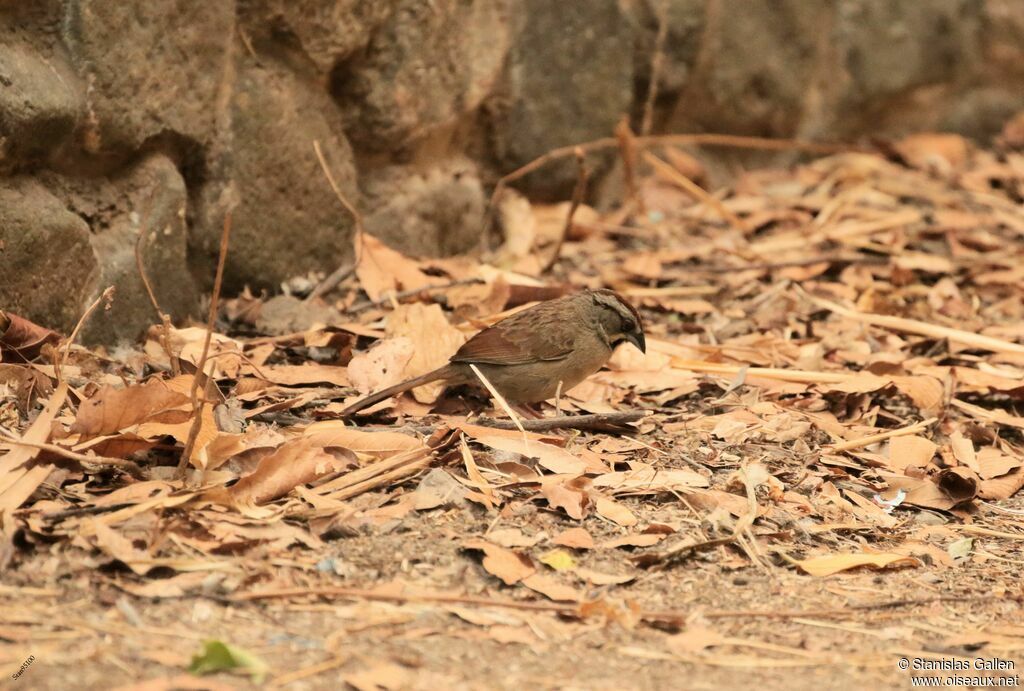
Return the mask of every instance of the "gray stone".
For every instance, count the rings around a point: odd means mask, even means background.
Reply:
[[[0,309],[8,310],[59,332],[69,333],[80,316],[97,271],[97,261],[91,246],[89,227],[83,219],[67,210],[64,204],[37,181],[26,177],[0,178],[0,267]]]
[[[234,203],[232,234],[225,275],[225,288],[229,293],[248,284],[255,288],[276,290],[284,280],[313,271],[330,272],[352,256],[353,220],[332,191],[315,155],[313,141],[319,141],[336,181],[350,202],[359,205],[352,155],[337,111],[326,92],[267,61],[264,66],[248,64],[240,69],[231,110],[230,145],[212,165],[212,180],[204,186],[191,241],[198,256],[194,265],[200,276],[212,280],[225,213]]]
[[[293,42],[320,73],[329,74],[338,62],[367,47],[375,31],[390,18],[398,4],[398,0],[273,0],[251,0],[240,4],[240,18],[258,54],[265,49],[275,52],[267,43],[275,43],[281,47]]]
[[[394,166],[380,170],[363,180],[367,208],[373,209],[365,218],[366,229],[392,247],[411,256],[445,256],[467,252],[478,246],[486,201],[475,165],[468,159],[461,158],[439,162],[425,170],[421,167]]]
[[[716,3],[714,12],[709,11],[700,56],[667,124],[669,131],[695,131],[730,132],[774,136],[791,136],[797,131],[809,100],[817,97],[825,74],[818,72],[822,46],[833,9],[830,3],[808,3],[803,0],[778,0],[770,2],[760,0],[740,3]]]
[[[690,79],[698,56],[702,35],[706,28],[706,0],[667,0],[666,35],[663,47],[658,88],[659,100],[670,100],[678,96]],[[634,2],[626,6],[632,10],[631,19],[636,25],[634,68],[638,88],[636,92],[636,105],[641,108],[646,97],[651,75],[651,64],[655,49],[659,22],[655,8],[661,5],[661,0],[651,2]]]
[[[352,146],[359,151],[395,151],[445,126],[450,126],[471,113],[489,95],[499,78],[511,41],[510,0],[492,0],[488,2],[466,2],[462,0],[401,0],[397,9],[371,42],[365,53],[336,66],[331,91],[346,112]]]
[[[81,112],[83,101],[71,74],[25,46],[14,43],[0,43],[0,171],[11,170],[19,166],[47,159],[53,152],[60,149],[71,137]]]
[[[979,0],[932,0],[928,2],[904,2],[900,0],[844,0],[839,4],[834,36],[842,67],[848,73],[850,80],[843,106],[864,105],[901,95],[909,90],[929,84],[953,82],[969,74],[979,63],[983,3]]]
[[[75,68],[89,87],[89,126],[82,139],[86,149],[94,153],[128,153],[153,137],[170,136],[205,144],[212,140],[215,129],[217,95],[224,81],[225,68],[235,34],[234,9],[232,2],[154,2],[147,0],[68,0],[61,34]]]
[[[163,155],[153,154],[129,169],[110,177],[71,178],[44,174],[53,193],[60,196],[67,208],[88,221],[92,231],[90,241],[98,263],[98,270],[84,298],[84,303],[92,302],[107,286],[115,286],[115,295],[109,309],[99,310],[88,321],[81,334],[86,343],[111,343],[137,340],[149,325],[159,323],[159,318],[145,290],[135,257],[135,246],[141,230],[147,233],[140,247],[145,271],[160,307],[177,322],[199,315],[198,291],[188,267],[185,184],[174,164]]]
[[[587,2],[551,2],[547,0],[523,0],[519,15],[523,23],[510,53],[505,80],[490,107],[493,112],[492,149],[501,172],[506,173],[557,147],[579,143],[611,135],[618,120],[631,110],[633,83],[633,38],[628,21],[617,0],[591,0]],[[570,161],[560,165],[550,165],[517,184],[535,196],[564,198],[569,195],[576,179],[575,164]]]

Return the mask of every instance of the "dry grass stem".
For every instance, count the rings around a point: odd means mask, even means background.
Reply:
[[[225,215],[220,242],[215,278],[208,314],[203,346],[190,389],[190,397],[193,414],[190,430],[178,466],[178,478],[183,479],[202,423],[203,411],[206,404],[205,396],[200,400],[198,393],[201,379],[205,384],[209,384],[210,380],[205,371],[212,335],[216,320],[218,304],[229,245],[232,222],[232,214],[230,210]]]
[[[355,228],[355,255],[351,264],[347,266],[341,266],[324,279],[310,294],[306,299],[311,300],[318,298],[332,290],[348,277],[354,273],[360,262],[362,253],[362,241],[364,229],[362,216],[341,190],[332,173],[323,154],[319,140],[313,140],[313,146],[320,166],[331,188],[340,202],[352,217]]]

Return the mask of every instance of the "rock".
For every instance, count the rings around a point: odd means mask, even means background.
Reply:
[[[659,73],[658,101],[673,101],[688,83],[696,63],[703,33],[706,27],[706,2],[702,0],[668,0],[666,18],[667,22],[662,61]],[[635,116],[640,117],[649,86],[652,60],[656,44],[659,21],[654,9],[662,3],[658,2],[642,2],[628,5],[635,28],[634,70],[638,87],[636,91]]]
[[[704,53],[687,83],[666,126],[670,131],[694,131],[733,132],[772,136],[792,136],[800,125],[808,99],[817,98],[821,88],[816,70],[821,63],[819,45],[823,39],[822,27],[830,26],[830,3],[807,3],[802,0],[780,0],[775,2],[720,3],[708,14],[701,49]]]
[[[62,202],[37,181],[26,177],[0,178],[0,266],[0,309],[18,314],[44,326],[68,335],[81,315],[97,271],[97,261],[90,244],[89,227],[83,219],[67,210]]]
[[[83,102],[73,75],[26,47],[16,43],[0,44],[0,172],[44,160],[70,140],[83,108]]]
[[[329,74],[338,62],[366,48],[377,29],[394,14],[398,0],[292,0],[255,0],[242,4],[239,8],[240,19],[259,53],[263,42],[274,42],[278,44],[294,44],[321,74]]]
[[[163,155],[153,154],[131,168],[115,176],[81,179],[47,176],[51,189],[64,200],[65,205],[80,217],[88,219],[92,230],[90,239],[98,264],[98,271],[83,301],[88,304],[108,286],[115,286],[115,295],[109,310],[97,310],[81,332],[85,343],[111,343],[137,340],[149,325],[159,323],[159,318],[149,298],[137,268],[135,248],[140,230],[146,230],[146,237],[141,247],[145,271],[161,309],[179,323],[185,317],[199,317],[198,291],[188,267],[185,184],[173,163]]]
[[[612,135],[616,122],[631,109],[633,82],[632,48],[633,38],[628,21],[617,0],[591,0],[587,2],[551,2],[547,0],[524,0],[518,15],[523,23],[511,48],[504,82],[492,104],[492,150],[500,170],[505,174],[557,147],[574,144]],[[520,181],[516,185],[535,196],[564,199],[570,195],[576,179],[576,164],[570,160],[557,165],[550,165]]]
[[[84,82],[89,83],[89,128],[84,137],[85,147],[92,152],[128,154],[151,138],[161,137],[207,144],[214,138],[217,99],[235,33],[234,2],[182,2],[171,4],[141,0],[67,0],[61,35],[73,64]]]
[[[331,171],[346,197],[359,208],[351,150],[343,131],[341,119],[329,96],[318,87],[267,61],[264,67],[248,64],[240,70],[232,106],[230,145],[212,167],[212,180],[202,190],[192,243],[203,259],[195,265],[201,276],[213,277],[225,211],[235,202],[232,234],[225,275],[225,290],[230,293],[247,284],[255,288],[276,290],[282,281],[313,271],[331,272],[352,256],[353,220],[333,192],[317,160],[312,142],[319,141]]]
[[[371,42],[366,52],[336,66],[332,79],[332,92],[348,116],[353,147],[360,151],[395,151],[471,114],[491,92],[500,75],[511,40],[510,12],[511,0],[492,0],[488,2],[465,2],[461,0],[400,0],[397,9]]]
[[[445,256],[468,252],[479,244],[486,199],[475,165],[467,159],[455,159],[441,162],[426,170],[414,167],[394,166],[377,172],[363,182],[367,207],[373,209],[365,218],[365,229],[392,247],[409,256]]]
[[[908,3],[897,0],[847,0],[839,4],[834,33],[835,45],[843,69],[850,79],[840,106],[880,105],[887,99],[903,97],[910,90],[931,84],[951,83],[971,73],[981,61],[982,3],[972,0],[935,0],[925,3]]]
[[[255,326],[259,332],[271,335],[279,335],[302,332],[310,329],[317,325],[332,325],[344,321],[342,314],[336,309],[317,300],[307,302],[288,295],[279,295],[271,298],[261,305]]]

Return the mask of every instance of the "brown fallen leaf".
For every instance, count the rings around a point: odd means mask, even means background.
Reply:
[[[983,499],[996,501],[1008,499],[1016,494],[1024,485],[1024,467],[1019,467],[1008,474],[993,478],[984,480],[980,483],[977,495]]]
[[[394,663],[381,663],[357,672],[346,674],[343,678],[345,682],[353,687],[358,691],[396,691],[409,688],[416,676],[413,671]]]
[[[61,338],[60,334],[50,329],[38,325],[16,314],[0,310],[0,361],[7,359],[4,355],[16,355],[19,361],[31,360],[37,356],[44,345],[48,343],[56,344]]]
[[[90,437],[111,434],[146,421],[174,424],[188,423],[191,416],[191,404],[189,396],[177,382],[152,379],[145,383],[122,388],[104,387],[95,394],[81,402],[71,432]],[[186,381],[191,385],[191,376],[185,375],[176,379]]]
[[[922,565],[918,559],[901,554],[881,552],[877,553],[856,553],[823,555],[797,561],[796,565],[807,574],[818,577],[828,576],[839,572],[865,566],[882,569],[886,568],[915,567]]]
[[[563,583],[552,575],[535,573],[522,579],[522,584],[534,591],[538,592],[552,600],[563,602],[580,602],[583,598],[583,593],[577,589]]]
[[[392,385],[402,381],[405,369],[414,355],[415,347],[409,338],[399,337],[379,341],[369,350],[356,354],[348,364],[347,374],[353,384],[363,395]]]
[[[594,540],[590,533],[584,529],[579,527],[574,527],[561,532],[552,539],[555,544],[576,549],[585,549],[589,550],[595,548]]]
[[[434,370],[447,364],[449,359],[466,340],[466,336],[449,322],[439,304],[412,303],[400,306],[388,315],[386,330],[389,338],[407,338],[413,345],[414,351],[401,373],[399,380],[410,379]],[[413,398],[422,403],[434,403],[445,388],[445,383],[438,381],[412,390]]]
[[[92,520],[93,538],[98,548],[105,553],[123,563],[138,575],[145,575],[152,569],[151,556],[148,552],[137,548],[132,541],[100,521]]]
[[[543,442],[530,439],[525,440],[520,436],[508,436],[495,434],[491,432],[480,432],[475,430],[467,433],[476,441],[494,449],[519,454],[528,458],[535,458],[542,467],[556,474],[578,475],[583,473],[588,469],[585,461],[566,450]]]
[[[356,452],[384,456],[419,448],[426,448],[425,442],[412,435],[384,430],[374,431],[367,431],[347,426],[344,421],[333,420],[313,423],[302,430],[303,436],[321,446],[330,447],[336,446],[346,448]]]
[[[483,566],[486,571],[502,580],[507,585],[513,585],[532,575],[536,572],[536,568],[529,556],[521,554],[482,539],[472,539],[462,544],[464,549],[477,550],[484,552]]]
[[[598,514],[607,519],[623,527],[631,527],[637,524],[639,520],[634,513],[625,506],[606,497],[601,496],[597,496],[595,502],[595,508]]]
[[[261,460],[255,471],[239,480],[236,484],[224,490],[213,491],[207,495],[213,501],[226,501],[237,505],[262,504],[285,495],[298,485],[304,485],[324,476],[340,471],[355,463],[355,455],[350,451],[335,447],[330,451],[308,439],[300,437],[281,446],[274,452]]]
[[[582,520],[589,512],[593,504],[589,492],[591,482],[587,477],[571,476],[548,476],[542,479],[541,493],[551,507],[556,509],[561,508],[573,519]]]
[[[889,445],[889,465],[895,472],[902,472],[909,466],[923,468],[930,462],[938,448],[935,443],[923,437],[912,435],[907,435],[893,438]]]
[[[655,545],[664,539],[667,535],[658,533],[640,533],[627,535],[605,541],[600,544],[601,549],[609,549],[623,547],[647,547]]]
[[[274,384],[284,386],[298,386],[314,384],[330,384],[341,387],[348,386],[349,382],[346,369],[342,367],[325,365],[317,363],[308,363],[300,365],[262,365],[257,369],[247,364],[242,367],[242,372]]]
[[[360,233],[356,235],[357,242],[361,241],[362,245],[356,253],[361,259],[356,268],[356,273],[361,287],[373,301],[379,301],[386,293],[418,289],[441,283],[445,280],[425,274],[419,267],[419,263],[403,255],[369,233]]]

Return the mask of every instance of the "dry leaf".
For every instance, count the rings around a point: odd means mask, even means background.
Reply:
[[[891,439],[889,446],[889,465],[895,472],[902,472],[909,466],[923,468],[930,462],[938,448],[936,444],[926,438],[914,435],[906,435]]]
[[[553,543],[563,546],[578,549],[594,549],[595,545],[593,537],[585,529],[578,527],[574,527],[561,532],[552,539]]]
[[[479,550],[484,552],[483,566],[486,571],[502,580],[507,585],[512,585],[534,574],[536,570],[530,558],[526,556],[482,539],[474,539],[463,543],[464,549]]]
[[[890,553],[865,553],[834,554],[818,556],[798,561],[797,566],[807,574],[818,577],[828,576],[839,572],[864,566],[869,566],[881,569],[887,568],[912,567],[920,566],[921,562],[916,559],[902,554]]]
[[[356,272],[360,285],[370,298],[375,301],[381,300],[388,293],[418,289],[441,283],[444,280],[427,275],[420,270],[418,262],[403,255],[368,233],[359,233],[355,237],[362,242],[361,259],[356,266]]]
[[[522,581],[523,585],[555,601],[568,602],[580,602],[583,598],[583,594],[577,589],[562,583],[552,576],[544,574],[534,574],[525,577]]]
[[[335,448],[332,453],[307,438],[299,438],[284,444],[271,454],[262,459],[254,472],[242,478],[237,483],[226,490],[226,498],[237,504],[262,504],[285,495],[298,485],[306,484],[324,476],[340,471],[356,460],[351,452]],[[211,497],[222,498],[222,494],[218,493]]]
[[[610,520],[623,527],[630,527],[636,525],[639,521],[635,514],[623,505],[605,497],[597,496],[595,503],[595,509],[599,515]]]
[[[401,305],[387,317],[387,333],[390,338],[407,338],[413,345],[413,354],[404,367],[399,380],[409,379],[434,370],[447,364],[450,357],[456,352],[466,339],[463,333],[450,324],[438,304],[413,303],[408,305]],[[422,403],[434,403],[445,388],[444,382],[435,382],[412,390],[413,398]]]

